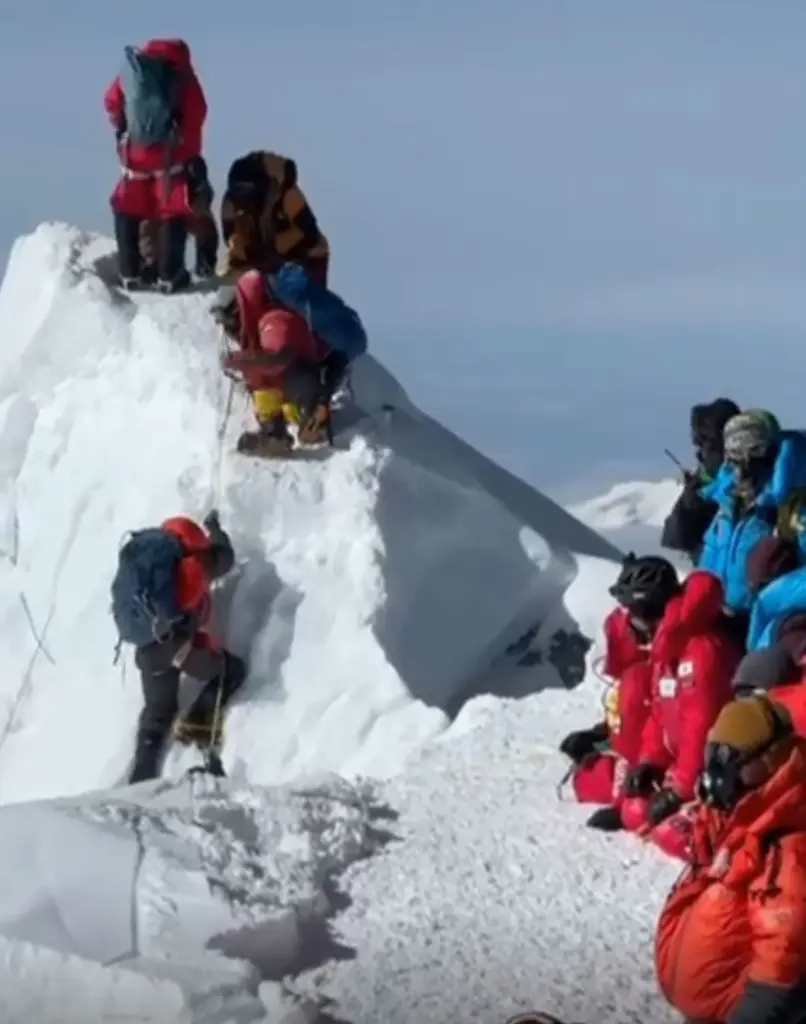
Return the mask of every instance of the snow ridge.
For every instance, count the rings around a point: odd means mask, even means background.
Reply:
[[[200,516],[217,504],[236,545],[240,566],[218,593],[218,629],[232,649],[248,658],[254,669],[228,720],[225,766],[241,765],[254,783],[285,782],[312,771],[381,774],[400,768],[412,751],[447,728],[465,699],[497,688],[501,670],[517,667],[509,652],[530,635],[536,648],[548,649],[552,637],[536,634],[575,576],[577,554],[614,559],[618,551],[541,494],[509,475],[416,409],[399,384],[371,358],[360,359],[352,380],[357,402],[337,425],[348,445],[323,464],[261,465],[232,453],[247,413],[247,398],[237,391],[228,419],[228,383],[220,372],[217,335],[207,313],[209,295],[125,296],[107,284],[112,243],[62,225],[45,225],[16,244],[0,298],[0,333],[10,341],[0,354],[0,466],[4,466],[0,519],[16,526],[0,548],[16,551],[15,564],[0,564],[0,616],[16,639],[0,687],[0,799],[31,799],[113,785],[126,775],[140,695],[138,677],[127,654],[122,670],[113,666],[114,632],[108,609],[108,589],[120,540],[127,531],[183,510]],[[77,707],[102,724],[76,758],[73,728]],[[167,774],[180,773],[189,763],[181,752],[169,760]],[[31,771],[31,743],[50,751]]]
[[[494,1019],[534,1006],[621,1022],[632,1013],[665,1020],[651,989],[646,943],[664,870],[618,837],[580,836],[581,809],[557,803],[555,784],[566,768],[555,748],[560,735],[600,714],[600,686],[587,682],[620,550],[592,528],[488,459],[417,408],[397,381],[370,356],[357,362],[351,383],[355,398],[335,426],[345,445],[322,464],[266,465],[244,460],[231,451],[248,413],[239,392],[231,405],[204,294],[124,296],[109,286],[112,243],[64,225],[45,225],[16,245],[0,295],[0,540],[0,632],[7,640],[0,710],[0,1009],[10,1024],[75,1018],[93,1024],[124,1018],[202,1024],[369,1022],[379,1019]],[[130,659],[115,669],[107,589],[123,533],[181,510],[200,516],[215,504],[232,532],[240,563],[216,595],[216,627],[231,648],[249,658],[251,675],[227,717],[224,781],[186,772],[196,754],[173,752],[162,781],[122,788],[141,697]],[[582,963],[597,992],[567,982],[585,933],[593,939]],[[54,979],[42,1002],[14,979],[27,964],[32,979]],[[607,904],[607,929],[594,913],[600,899]],[[624,959],[609,969],[596,950]],[[638,979],[634,996],[622,995],[628,978]]]

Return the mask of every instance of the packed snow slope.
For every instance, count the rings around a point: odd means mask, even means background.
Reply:
[[[605,593],[616,569],[607,561],[585,558],[565,598],[582,632],[597,639],[587,658],[588,678],[575,690],[545,691],[513,702],[483,695],[465,704],[453,726],[412,757],[405,771],[384,782],[352,782],[321,776],[271,788],[198,776],[66,799],[0,806],[0,1017],[5,1023],[108,1024],[121,1020],[171,1024],[357,1024],[474,1021],[502,1024],[514,1013],[542,1007],[569,1021],[609,1024],[670,1024],[675,1018],[656,991],[652,963],[652,935],[658,908],[678,869],[656,850],[629,836],[591,833],[583,825],[589,811],[556,790],[567,765],[555,748],[566,731],[599,720],[603,690],[592,669],[602,652],[600,625],[610,606]]]
[[[354,400],[341,411],[343,448],[322,464],[264,464],[235,455],[232,446],[248,415],[246,397],[238,390],[228,406],[228,382],[219,370],[220,341],[207,313],[209,293],[170,297],[124,295],[111,286],[112,242],[63,225],[46,224],[14,246],[0,296],[0,620],[6,655],[0,687],[0,802],[66,795],[116,784],[126,774],[141,697],[129,653],[113,667],[114,631],[107,598],[117,552],[125,533],[181,511],[200,516],[216,505],[235,542],[240,565],[218,594],[218,625],[229,646],[250,659],[251,675],[228,720],[224,762],[254,783],[285,782],[311,769],[384,774],[399,768],[412,751],[447,728],[466,699],[478,693],[521,694],[579,677],[580,635],[562,600],[584,557],[613,560],[617,549],[541,494],[505,472],[418,410],[395,380],[369,356],[354,367]],[[176,773],[189,755],[185,751],[166,770]],[[539,658],[556,666],[535,671]]]
[[[324,463],[276,466],[243,461],[230,450],[247,412],[239,394],[230,418],[205,296],[124,298],[108,286],[110,242],[49,224],[16,245],[0,297],[0,478],[6,523],[0,593],[5,670],[0,686],[0,993],[0,1019],[9,1024],[138,1021],[154,1024],[317,1024],[475,1020],[497,1022],[537,1006],[569,1019],[618,1024],[673,1019],[654,988],[650,940],[657,908],[677,869],[633,838],[585,833],[586,809],[560,799],[556,787],[566,767],[555,746],[566,731],[599,719],[603,689],[594,672],[618,551],[595,531],[596,525],[645,527],[647,499],[592,503],[582,510],[592,529],[489,461],[422,413],[374,359],[362,359],[353,377],[354,402],[340,410],[345,446]],[[107,591],[121,534],[180,510],[201,515],[215,503],[232,532],[243,564],[219,597],[219,628],[253,664],[247,691],[228,719],[225,780],[184,774],[176,761],[164,781],[114,788],[126,766],[140,698],[136,673],[113,668]],[[386,782],[339,778],[328,771],[384,777]]]

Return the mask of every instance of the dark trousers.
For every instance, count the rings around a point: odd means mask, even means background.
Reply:
[[[176,218],[158,223],[154,232],[156,277],[163,282],[175,282],[185,271],[185,249],[187,238],[187,225],[184,218]],[[124,214],[116,213],[114,217],[115,234],[118,252],[119,271],[121,278],[135,279],[143,277],[145,269],[141,251],[141,226],[143,222],[136,218]]]
[[[219,243],[219,233],[212,211],[214,191],[208,177],[206,164],[202,157],[188,165],[187,176],[191,214],[186,223],[187,231],[195,239],[195,260],[194,271],[198,277],[211,277],[215,273]],[[142,221],[139,230],[139,246],[146,279],[157,279],[157,254],[159,250],[159,223],[155,221]]]
[[[144,704],[139,718],[135,748],[135,757],[130,783],[153,777],[159,774],[159,762],[179,709],[180,672],[177,668],[160,666],[155,658],[141,657],[138,650],[137,661],[141,676]],[[218,659],[215,664],[210,660],[210,667],[219,669],[204,686],[183,717],[190,723],[202,723],[213,713],[219,700],[222,709],[244,682],[247,672],[245,661],[226,651],[216,652],[204,652],[206,659]]]
[[[304,416],[311,416],[318,405],[328,405],[344,379],[349,360],[341,353],[332,350],[321,364],[299,363],[291,366],[283,377],[283,390],[286,400],[295,404],[302,410]]]

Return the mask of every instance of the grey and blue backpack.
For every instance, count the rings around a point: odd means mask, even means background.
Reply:
[[[314,279],[299,263],[287,262],[275,272],[267,276],[266,281],[270,297],[304,318],[312,332],[320,337],[329,348],[341,353],[351,362],[367,351],[367,334],[358,314],[336,294]]]
[[[129,45],[124,51],[125,60],[120,80],[125,106],[126,132],[131,143],[141,146],[167,145],[175,139],[179,110],[180,90],[183,80],[182,73],[175,65],[161,57],[148,55]]]
[[[187,553],[179,539],[169,532],[160,528],[148,528],[132,533],[119,552],[117,570],[111,586],[112,613],[119,637],[119,643],[127,643],[140,647],[166,640],[175,628],[188,617],[178,602],[176,592],[176,579],[180,563]]]

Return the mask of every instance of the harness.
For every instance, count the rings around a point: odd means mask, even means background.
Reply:
[[[180,164],[173,164],[166,168],[152,171],[142,171],[134,170],[122,164],[120,166],[121,175],[130,180],[143,181],[159,179],[165,177],[174,177],[184,173],[186,170],[186,165],[182,163]]]

